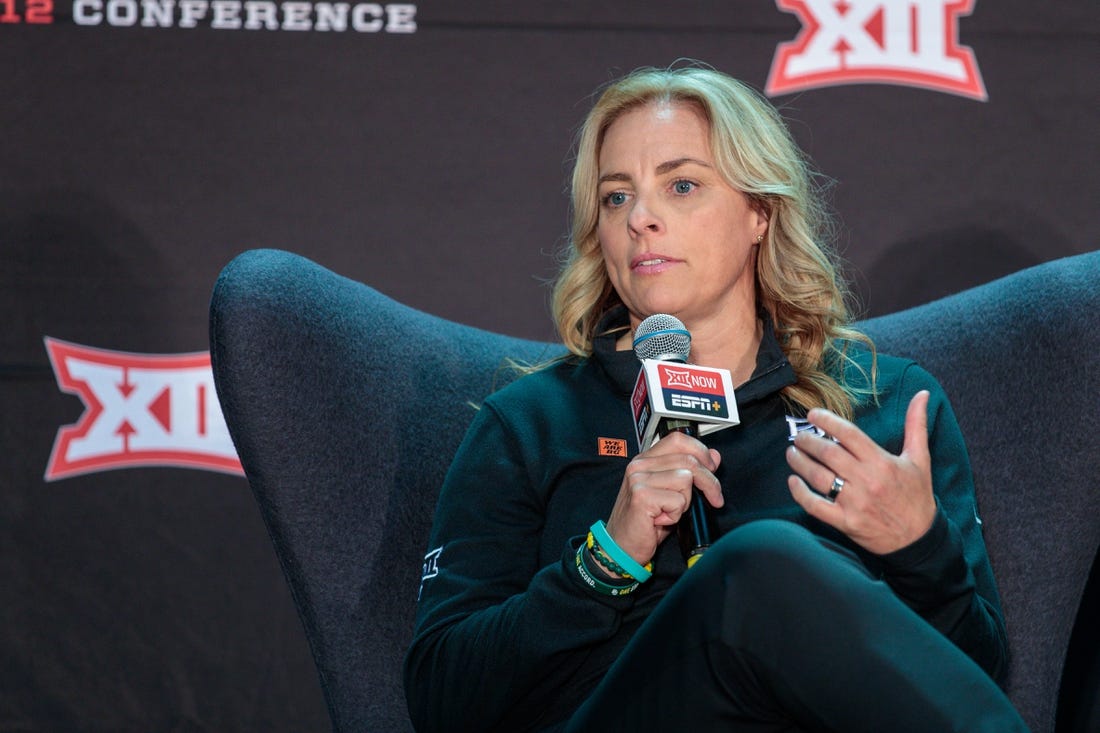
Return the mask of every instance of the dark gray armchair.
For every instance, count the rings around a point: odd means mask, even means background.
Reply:
[[[438,487],[473,412],[471,406],[510,378],[505,359],[538,361],[556,352],[557,347],[485,332],[418,312],[293,254],[269,249],[246,252],[225,267],[214,289],[211,308],[211,349],[216,386],[227,423],[286,575],[309,640],[335,731],[410,731],[401,684],[401,663],[410,635],[421,566]],[[990,556],[1001,590],[1012,654],[1007,691],[1035,733],[1052,733],[1067,650],[1100,534],[1100,251],[1052,262],[930,304],[863,323],[882,351],[915,358],[937,376],[949,394],[970,448]]]

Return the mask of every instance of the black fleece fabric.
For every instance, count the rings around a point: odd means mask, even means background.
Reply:
[[[613,597],[600,594],[581,581],[574,563],[575,550],[593,521],[608,518],[629,460],[637,451],[628,399],[639,367],[633,353],[614,350],[614,334],[599,338],[592,358],[567,360],[524,377],[486,399],[460,447],[442,488],[421,587],[415,636],[405,661],[405,682],[411,715],[418,731],[516,731],[545,729],[568,717],[589,694],[641,624],[686,569],[674,537],[658,548],[652,578],[631,595]],[[877,400],[867,400],[856,409],[855,423],[881,446],[895,454],[901,451],[907,403],[922,388],[931,391],[928,426],[938,513],[930,532],[910,546],[883,557],[870,554],[835,530],[810,517],[794,501],[787,488],[789,419],[804,416],[779,395],[794,379],[794,373],[768,325],[752,378],[736,390],[741,424],[706,436],[703,441],[723,454],[718,473],[726,505],[714,513],[722,533],[759,519],[783,519],[849,548],[908,605],[997,679],[1006,659],[1004,624],[976,510],[973,483],[964,442],[948,400],[936,380],[916,363],[880,354],[877,358]],[[624,455],[600,455],[607,439],[626,442]],[[855,360],[869,373],[872,354],[853,346]]]

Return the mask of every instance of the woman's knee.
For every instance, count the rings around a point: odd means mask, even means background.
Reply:
[[[854,555],[837,545],[816,535],[803,526],[784,520],[767,519],[748,523],[726,534],[708,550],[707,554],[692,571],[702,570],[719,575],[724,585],[739,588],[748,594],[767,588],[771,596],[785,588],[799,592],[824,580],[838,564],[864,572]]]

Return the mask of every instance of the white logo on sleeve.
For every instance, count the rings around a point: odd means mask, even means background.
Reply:
[[[443,550],[442,546],[429,551],[425,556],[422,568],[422,575],[420,587],[418,594],[418,602],[423,590],[424,584],[427,580],[438,575],[438,560]]]

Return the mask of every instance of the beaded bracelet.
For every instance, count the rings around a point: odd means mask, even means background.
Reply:
[[[590,531],[587,536],[586,545],[594,559],[607,570],[627,580],[634,580],[635,578],[613,560],[595,540],[593,533]],[[652,561],[643,567],[651,573],[653,568]]]
[[[628,578],[632,578],[640,582],[645,582],[651,577],[653,565],[651,561],[646,566],[642,566],[617,545],[607,531],[606,526],[603,520],[599,520],[591,526],[590,531],[594,544],[600,547],[603,553],[608,555],[613,564],[617,569],[613,571]]]
[[[592,531],[587,534],[586,545],[595,560],[613,573],[626,579],[633,580],[633,578],[606,553],[600,545],[596,543]]]
[[[575,564],[582,580],[590,587],[602,594],[612,596],[620,596],[629,594],[638,588],[640,584],[637,580],[626,586],[614,586],[599,580],[587,565],[585,557],[587,547],[583,542],[578,548],[575,558]]]

